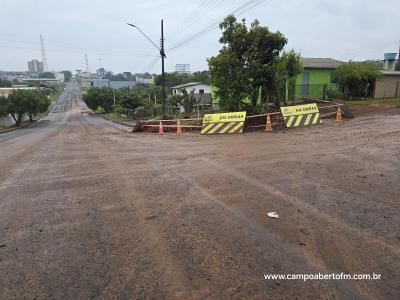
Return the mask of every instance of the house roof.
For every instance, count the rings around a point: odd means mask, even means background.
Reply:
[[[345,62],[337,60],[336,59],[328,58],[301,58],[302,63],[304,68],[318,68],[331,69],[335,69],[339,67],[339,66]]]
[[[194,83],[190,83],[179,85],[177,85],[170,88],[174,89],[180,89],[193,86],[203,84],[202,82],[192,82]]]

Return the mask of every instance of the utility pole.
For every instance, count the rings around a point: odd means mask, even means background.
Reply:
[[[166,56],[165,54],[164,45],[164,31],[163,20],[161,20],[161,46],[160,53],[162,61],[162,72],[161,76],[162,92],[162,118],[166,117],[165,116],[166,110],[166,101],[165,96],[166,98],[165,87],[165,65],[164,61]]]
[[[162,92],[162,118],[166,117],[165,116],[166,110],[166,102],[165,81],[165,57],[166,59],[164,44],[164,35],[163,20],[161,20],[161,34],[160,47],[155,44],[139,27],[133,24],[129,23],[126,23],[130,26],[137,29],[159,52],[161,56],[162,62],[162,72],[161,76]]]

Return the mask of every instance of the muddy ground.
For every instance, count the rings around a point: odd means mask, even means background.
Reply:
[[[374,103],[367,105],[361,105],[363,104],[358,105],[353,103],[350,107],[355,116],[378,116],[393,115],[400,114],[400,99],[396,100],[387,101],[385,104],[385,101]],[[359,101],[362,102],[362,100]]]
[[[271,133],[251,133],[233,136],[202,136],[192,133],[178,135],[131,134],[129,129],[85,113],[86,109],[79,99],[79,93],[72,84],[48,116],[32,127],[0,135],[0,299],[400,299],[400,263],[400,115],[393,114],[358,117],[338,126],[329,120],[322,125],[311,128]],[[382,280],[338,280],[304,281],[264,280],[264,274],[317,273],[379,273]],[[267,212],[278,212],[280,219],[267,218]]]

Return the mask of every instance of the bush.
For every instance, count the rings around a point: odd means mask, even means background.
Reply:
[[[98,106],[95,111],[97,113],[102,114],[106,113],[105,109],[103,107],[99,106]]]
[[[121,89],[116,91],[116,101],[117,105],[121,108],[124,108],[128,110],[134,110],[138,107],[142,105],[142,101],[140,99],[138,95],[136,95],[134,91],[129,89]]]
[[[128,113],[128,109],[123,107],[119,105],[116,105],[114,108],[114,113],[118,115],[126,115]]]
[[[381,76],[381,73],[378,66],[374,63],[368,62],[358,63],[360,62],[350,62],[342,65],[335,71],[334,75],[338,82],[340,87],[347,92],[347,97],[354,99],[366,98],[368,94],[372,89],[375,81]]]
[[[97,111],[99,107],[107,113],[112,111],[113,103],[114,102],[113,97],[113,93],[111,89],[107,88],[99,88],[91,87],[84,96],[83,99],[89,108],[93,110],[93,111]]]

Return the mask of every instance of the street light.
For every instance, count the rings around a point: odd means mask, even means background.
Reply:
[[[163,20],[161,20],[161,47],[158,47],[141,29],[137,26],[130,23],[126,23],[130,26],[138,30],[160,53],[162,61],[162,73],[161,77],[162,91],[162,116],[164,119],[166,109],[165,94],[165,68],[164,59],[166,58],[164,46],[164,35],[163,24]]]

